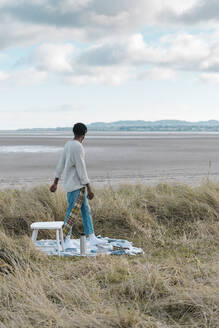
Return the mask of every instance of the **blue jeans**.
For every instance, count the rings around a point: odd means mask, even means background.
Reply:
[[[94,233],[93,222],[92,218],[91,213],[90,207],[87,198],[87,191],[85,188],[84,198],[81,207],[81,211],[84,229],[85,234],[88,235]],[[65,218],[64,223],[66,223],[70,214],[71,214],[72,209],[74,206],[78,198],[81,189],[80,189],[70,192],[67,193],[68,207]],[[72,232],[72,228],[70,231],[70,236]]]

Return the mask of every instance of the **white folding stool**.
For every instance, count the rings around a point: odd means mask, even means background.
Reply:
[[[30,227],[33,231],[32,236],[32,241],[35,243],[38,233],[39,230],[56,230],[56,238],[58,250],[58,254],[60,257],[60,241],[59,234],[60,232],[61,241],[62,251],[64,251],[64,243],[63,232],[62,228],[64,223],[64,221],[50,221],[46,222],[36,222],[32,223]]]

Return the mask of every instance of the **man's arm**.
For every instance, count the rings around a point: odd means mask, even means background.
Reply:
[[[94,195],[92,191],[91,187],[87,173],[85,161],[84,156],[84,152],[82,147],[78,147],[77,151],[74,154],[75,164],[76,170],[80,180],[81,184],[86,186],[87,188],[88,195],[88,199],[93,199]]]
[[[56,168],[56,176],[52,185],[50,188],[51,193],[52,192],[55,192],[57,189],[58,182],[64,169],[65,165],[65,160],[66,158],[65,153],[65,149],[64,149],[61,157]]]

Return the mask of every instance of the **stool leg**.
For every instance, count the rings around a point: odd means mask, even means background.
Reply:
[[[64,251],[65,250],[64,245],[63,231],[61,227],[60,232],[61,239],[62,251]]]
[[[35,242],[37,238],[38,233],[38,229],[34,229],[32,235],[32,241]]]
[[[59,233],[59,229],[57,229],[56,232],[56,237],[58,249],[58,254],[60,257],[60,244]]]

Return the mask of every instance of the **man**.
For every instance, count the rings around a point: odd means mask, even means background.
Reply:
[[[69,228],[68,234],[65,240],[65,247],[70,248],[71,246],[70,239],[72,231],[72,223],[74,215],[80,208],[82,216],[85,234],[88,235],[88,241],[94,245],[102,243],[94,234],[93,222],[89,204],[87,198],[91,200],[93,199],[94,195],[91,188],[87,173],[85,162],[85,152],[82,143],[87,132],[87,127],[82,123],[78,123],[73,126],[74,139],[69,141],[65,144],[63,152],[56,169],[56,174],[54,182],[50,189],[51,192],[55,192],[57,189],[58,182],[64,170],[64,188],[67,193],[68,207],[64,223],[64,229]]]

